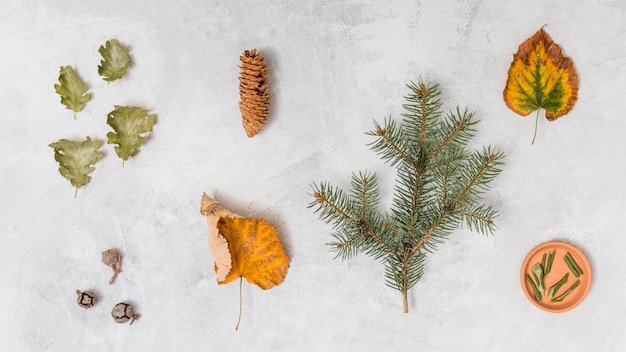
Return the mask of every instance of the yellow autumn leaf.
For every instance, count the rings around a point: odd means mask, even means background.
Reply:
[[[564,56],[560,46],[554,42],[550,36],[542,28],[518,47],[518,52],[515,54],[509,70],[507,82],[503,94],[505,102],[509,108],[520,115],[525,116],[537,110],[537,121],[540,109],[544,109],[546,118],[552,121],[570,112],[577,100],[578,84],[578,77],[572,61],[569,57]]]
[[[257,219],[222,217],[217,224],[218,229],[228,242],[232,260],[232,266],[231,270],[224,280],[217,283],[225,284],[243,276],[247,281],[264,289],[268,289],[281,283],[286,275],[289,264],[289,260],[280,242],[275,228],[266,222],[263,218]]]
[[[223,205],[204,194],[202,198],[201,213],[206,217],[209,228],[209,244],[215,260],[215,270],[218,275],[217,284],[226,284],[238,278],[241,284],[243,278],[265,290],[282,283],[289,267],[289,259],[279,239],[276,229],[262,218],[244,218],[225,209]],[[240,302],[240,316],[241,314],[241,300]]]

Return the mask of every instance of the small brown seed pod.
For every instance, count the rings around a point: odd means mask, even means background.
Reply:
[[[270,96],[268,88],[267,69],[265,65],[264,60],[260,53],[254,48],[253,50],[245,50],[240,59],[242,63],[239,81],[240,100],[239,105],[242,116],[242,123],[248,137],[252,137],[258,133],[266,122],[269,111],[269,102]]]
[[[76,290],[76,294],[78,295],[77,300],[77,302],[82,308],[87,309],[91,308],[96,302],[96,297],[94,293],[90,291],[87,291],[83,292],[79,290]]]
[[[135,314],[131,305],[127,303],[123,302],[115,305],[112,310],[111,314],[115,322],[120,323],[125,323],[131,320],[130,325],[132,325],[135,320],[140,318],[142,314]]]
[[[109,249],[102,252],[102,262],[106,265],[111,267],[114,273],[109,282],[109,284],[113,284],[118,274],[121,270],[121,255],[114,249]]]

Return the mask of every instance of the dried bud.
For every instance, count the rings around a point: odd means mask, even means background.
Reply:
[[[141,317],[141,314],[135,314],[131,305],[127,303],[122,302],[115,305],[112,310],[111,314],[115,322],[120,323],[125,323],[131,320],[131,326],[135,320]]]
[[[114,273],[112,277],[109,282],[109,284],[113,284],[118,274],[121,270],[121,255],[114,249],[110,249],[102,252],[102,262],[106,265],[111,267]]]
[[[76,290],[77,296],[78,294],[77,301],[77,302],[82,308],[87,309],[91,308],[96,302],[96,297],[94,293],[90,291],[87,291],[83,292],[79,290]]]

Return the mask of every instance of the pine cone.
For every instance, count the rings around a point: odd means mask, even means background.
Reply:
[[[251,50],[245,50],[240,59],[242,63],[240,77],[240,100],[239,104],[242,117],[242,123],[248,137],[252,137],[257,134],[266,122],[269,110],[269,101],[270,97],[268,89],[267,72],[263,58],[255,49]]]

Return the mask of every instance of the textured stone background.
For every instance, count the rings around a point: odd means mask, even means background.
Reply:
[[[552,351],[616,351],[626,345],[626,291],[625,188],[626,4],[622,1],[348,1],[344,2],[306,1],[31,1],[7,0],[0,10],[0,95],[2,102],[0,141],[0,351]],[[446,109],[469,105],[482,119],[475,145],[492,144],[507,154],[505,169],[486,198],[501,210],[496,235],[488,238],[465,230],[458,231],[428,259],[425,277],[410,293],[410,314],[403,314],[401,295],[383,285],[383,266],[364,255],[347,262],[335,261],[325,246],[331,231],[308,208],[311,181],[327,180],[348,188],[352,170],[378,171],[383,187],[390,191],[395,173],[366,148],[372,120],[401,115],[405,84],[420,77],[442,83]],[[293,263],[283,284],[266,292],[247,283],[243,288],[244,311],[240,331],[234,331],[238,308],[238,285],[217,286],[206,238],[207,226],[199,212],[200,196],[205,191],[239,214],[264,217],[277,226]],[[574,61],[580,78],[579,100],[572,112],[554,123],[541,119],[536,144],[530,146],[535,118],[522,118],[507,109],[501,98],[508,68],[518,45],[542,26]],[[522,260],[535,245],[554,239],[571,242],[586,252],[595,276],[587,299],[575,310],[562,314],[548,314],[533,307],[520,290],[519,273]],[[91,183],[73,199],[73,187],[59,175],[48,144],[61,138],[107,138],[106,115],[116,105],[140,105],[158,115],[154,131],[140,153],[123,168],[111,146],[103,146],[106,156],[97,164]],[[238,109],[238,58],[243,50],[257,47],[264,55],[269,66],[273,98],[270,121],[253,140],[244,136]],[[89,86],[92,99],[74,121],[53,90],[60,65],[72,65]],[[112,37],[129,46],[133,63],[126,78],[108,85],[97,76],[98,47]],[[118,301],[130,301],[143,316],[132,326],[114,324],[108,313]],[[112,271],[100,263],[100,252],[114,246],[124,254],[123,270],[114,286],[106,285]],[[74,289],[95,289],[101,302],[86,312],[76,305]]]

